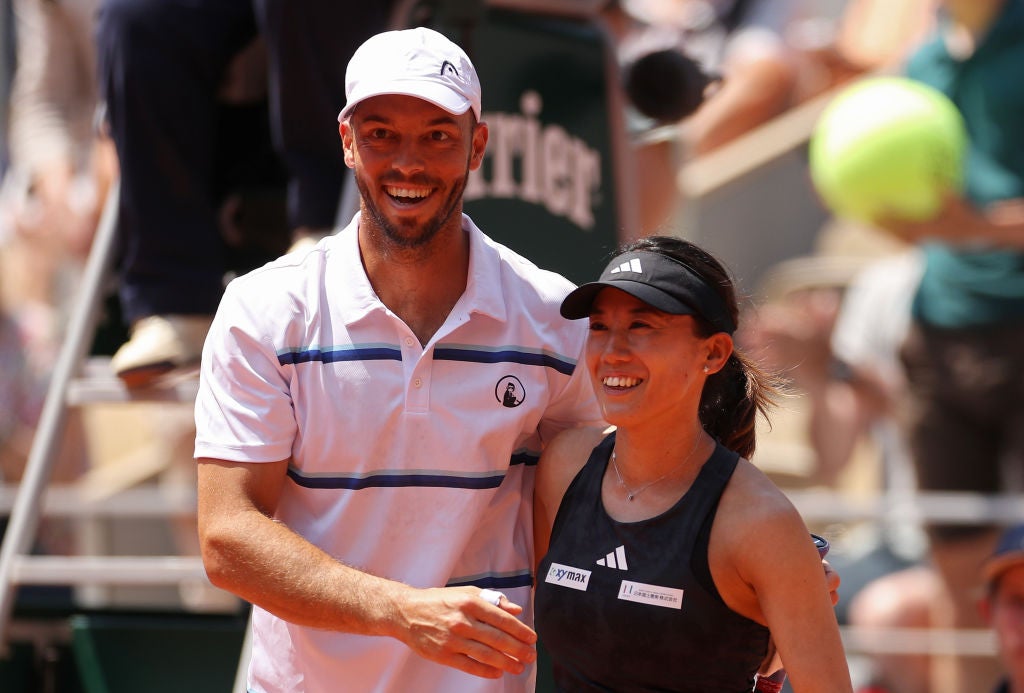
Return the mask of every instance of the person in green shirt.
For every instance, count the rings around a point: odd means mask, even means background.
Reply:
[[[988,494],[1017,490],[1024,477],[1024,282],[1024,92],[1024,0],[942,0],[937,31],[907,60],[906,75],[940,90],[952,100],[964,118],[970,142],[965,162],[963,194],[950,194],[937,217],[920,223],[887,218],[880,225],[921,247],[925,269],[912,302],[912,326],[900,352],[908,382],[907,434],[920,488],[927,491],[964,491]],[[928,528],[932,561],[950,598],[947,615],[936,614],[936,626],[982,627],[973,599],[980,587],[977,566],[994,548],[999,529],[988,525],[945,525],[934,522]],[[984,690],[994,676],[995,662],[982,658],[962,658],[943,676],[957,692]]]

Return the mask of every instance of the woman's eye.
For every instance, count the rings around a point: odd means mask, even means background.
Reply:
[[[589,325],[589,329],[592,331],[602,331],[606,329],[605,324],[598,322],[591,322]]]

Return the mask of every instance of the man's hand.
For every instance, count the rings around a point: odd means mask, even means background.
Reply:
[[[839,599],[838,589],[840,585],[841,581],[839,574],[831,566],[828,561],[823,559],[822,564],[825,572],[826,580],[826,585],[829,592],[829,596],[833,607],[838,603]]]
[[[409,589],[399,601],[395,636],[419,655],[436,662],[485,678],[498,678],[505,673],[516,675],[522,673],[526,665],[536,660],[536,633],[516,618],[524,609],[503,596],[497,607],[480,596],[481,590],[474,587]]]

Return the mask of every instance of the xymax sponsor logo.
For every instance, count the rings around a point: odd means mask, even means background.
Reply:
[[[591,571],[581,569],[556,563],[552,563],[545,578],[545,582],[586,592],[588,585],[591,574]]]

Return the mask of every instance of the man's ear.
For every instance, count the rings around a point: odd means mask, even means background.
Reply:
[[[353,131],[347,118],[339,123],[339,132],[342,144],[344,155],[344,163],[350,168],[354,168],[353,136]]]
[[[475,170],[479,168],[482,163],[487,142],[489,138],[489,130],[486,122],[480,121],[474,127],[472,138],[472,151],[469,164],[470,170]]]

